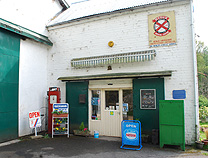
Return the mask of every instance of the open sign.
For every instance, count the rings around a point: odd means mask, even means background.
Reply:
[[[40,115],[41,117],[40,111],[31,111],[33,112],[29,112],[29,120],[30,128],[34,128],[42,126],[41,125],[41,119]]]
[[[30,120],[32,118],[36,118],[40,117],[40,112],[38,111],[34,111],[36,112],[30,112],[29,115]]]

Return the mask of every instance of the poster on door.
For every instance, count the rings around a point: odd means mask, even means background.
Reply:
[[[168,12],[153,14],[149,15],[148,18],[148,22],[149,30],[148,28],[149,34],[149,44],[150,48],[152,47],[156,47],[167,46],[176,45],[176,26],[175,17],[175,13],[174,11],[170,11]]]
[[[156,90],[154,89],[141,89],[140,92],[140,99],[141,103],[140,108],[143,109],[156,109]]]

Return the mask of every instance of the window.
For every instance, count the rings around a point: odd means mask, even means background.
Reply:
[[[105,102],[106,100],[105,104],[106,102],[105,110],[119,110],[119,91],[105,91]]]
[[[101,98],[100,100],[101,96],[101,90],[92,90],[91,107],[92,105],[92,114],[91,119],[94,120],[101,120]]]

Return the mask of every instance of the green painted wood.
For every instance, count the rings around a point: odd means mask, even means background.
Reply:
[[[67,82],[66,85],[66,101],[69,105],[70,123],[70,133],[73,133],[73,130],[79,129],[81,122],[84,122],[85,127],[89,128],[88,127],[88,82]],[[81,94],[85,94],[85,103],[80,103],[79,100],[79,95]]]
[[[155,78],[153,79],[134,79],[133,82],[133,115],[134,119],[138,119],[141,121],[142,127],[142,132],[145,133],[151,134],[152,133],[152,129],[159,129],[159,100],[163,100],[164,98],[164,79],[162,78]],[[141,109],[140,106],[140,89],[156,89],[156,109]]]
[[[145,72],[129,73],[116,73],[104,74],[94,75],[80,76],[76,76],[70,77],[72,76],[66,77],[59,77],[58,80],[67,81],[78,81],[99,79],[101,80],[102,79],[112,79],[127,78],[131,78],[146,77],[150,76],[152,77],[156,76],[154,77],[158,77],[171,76],[172,75],[172,71],[160,71],[156,72]]]
[[[50,46],[53,46],[53,43],[48,39],[49,38],[43,35],[28,29],[16,24],[12,23],[1,18],[0,19],[0,28],[4,28],[4,29],[14,33],[20,35],[25,38],[25,37],[28,38],[32,39],[38,42],[40,42],[46,44]]]
[[[160,110],[159,117],[160,123],[159,121],[160,131],[160,147],[162,147],[165,145],[163,144],[173,145],[177,145],[181,146],[182,150],[185,150],[185,129],[184,110],[184,101],[182,100],[160,100]]]
[[[12,139],[14,139],[18,137],[18,94],[19,74],[19,62],[20,40],[20,36],[4,30],[5,29],[0,29],[0,126],[0,142],[6,141]]]

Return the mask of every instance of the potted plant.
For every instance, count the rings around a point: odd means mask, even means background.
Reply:
[[[196,147],[198,149],[203,149],[203,147],[204,143],[201,141],[195,141]]]
[[[68,113],[62,111],[58,111],[56,110],[52,112],[53,116],[56,117],[68,117]]]
[[[89,136],[90,134],[90,130],[89,132],[88,128],[85,128],[84,123],[83,121],[80,125],[78,130],[73,130],[75,136],[76,135],[85,136]]]
[[[204,144],[204,145],[208,145],[208,128],[205,128],[204,130],[206,137],[207,138],[202,141]]]

